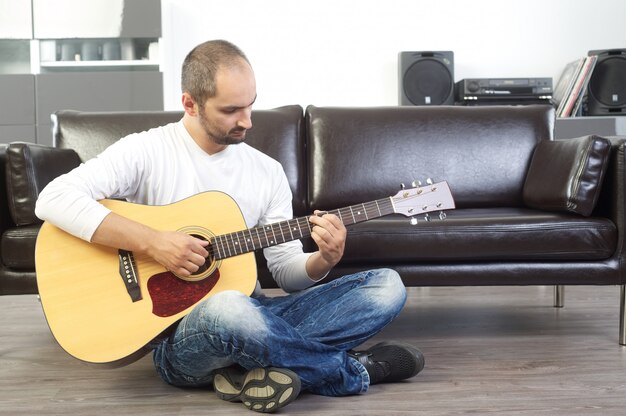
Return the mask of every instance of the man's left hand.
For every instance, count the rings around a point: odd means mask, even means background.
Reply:
[[[336,215],[321,212],[316,210],[313,216],[308,219],[312,225],[312,231],[311,235],[318,247],[320,255],[323,261],[327,263],[328,270],[338,263],[343,256],[347,231],[341,220]]]

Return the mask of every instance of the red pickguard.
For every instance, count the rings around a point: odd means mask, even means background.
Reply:
[[[162,317],[167,317],[172,316],[192,306],[198,302],[213,289],[220,276],[219,269],[216,269],[210,276],[198,281],[187,281],[179,278],[171,272],[163,272],[152,276],[148,281],[147,286],[153,305],[152,313],[157,316]]]

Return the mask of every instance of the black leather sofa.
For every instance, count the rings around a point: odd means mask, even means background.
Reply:
[[[495,285],[556,285],[555,306],[562,306],[562,285],[618,285],[622,288],[619,342],[626,345],[624,317],[626,270],[624,251],[626,171],[624,165],[624,138],[590,136],[554,141],[554,108],[531,105],[491,107],[381,107],[357,108],[288,106],[270,110],[255,110],[247,142],[282,162],[294,196],[294,216],[304,216],[316,209],[330,210],[395,195],[404,183],[407,188],[420,179],[447,180],[457,205],[442,222],[436,215],[430,222],[417,215],[417,226],[404,216],[390,215],[350,226],[344,258],[329,278],[366,268],[391,267],[399,272],[408,286]],[[36,196],[51,179],[94,156],[121,136],[180,119],[182,112],[93,113],[61,111],[53,115],[55,147],[15,142],[0,150],[6,178],[0,182],[2,241],[1,245],[0,294],[36,293],[34,249],[40,222],[33,213]],[[264,287],[274,286],[258,254],[260,279]],[[312,241],[305,239],[305,246],[313,247]]]

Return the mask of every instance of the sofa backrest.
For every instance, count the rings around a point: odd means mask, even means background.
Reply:
[[[139,132],[180,120],[183,114],[182,112],[147,111],[137,112],[88,112],[69,110],[63,110],[52,113],[53,147],[73,149],[83,162],[95,157],[110,145],[121,138],[130,134]]]
[[[82,162],[94,157],[107,147],[124,136],[180,120],[184,113],[171,111],[151,112],[83,112],[64,110],[52,114],[53,130],[53,142],[55,147],[75,149]],[[279,161],[286,172],[293,195],[294,211],[295,215],[304,215],[308,212],[306,208],[306,178],[305,135],[303,127],[303,108],[297,104],[268,110],[254,110],[252,114],[253,127],[247,134],[247,143]]]
[[[398,193],[401,182],[409,187],[413,181],[430,178],[435,181],[447,180],[453,193],[457,207],[508,206],[522,206],[522,191],[527,170],[536,144],[541,140],[553,140],[554,110],[551,106],[528,105],[524,106],[491,106],[383,107],[349,108],[308,106],[305,113],[308,137],[309,197],[310,208],[326,210],[374,200]]]

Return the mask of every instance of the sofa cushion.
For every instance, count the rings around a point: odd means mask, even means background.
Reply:
[[[53,179],[62,174],[67,172],[80,164],[79,158],[75,151],[68,149],[61,149],[29,143],[15,142],[8,145],[6,156],[6,174],[8,205],[13,221],[17,226],[42,223],[40,219],[36,216],[34,211],[36,201],[41,190]]]
[[[0,268],[0,295],[38,294],[36,281],[35,270],[13,270],[4,268]]]
[[[180,120],[184,113],[175,111],[119,112],[82,112],[70,110],[62,110],[52,115],[54,144],[58,147],[75,149],[82,161],[93,158],[114,142],[127,135]],[[281,163],[286,173],[293,195],[293,206],[295,215],[306,215],[309,211],[306,206],[307,191],[306,186],[306,155],[303,109],[298,105],[289,105],[271,109],[253,110],[251,115],[253,127],[247,134],[246,143],[267,154]]]
[[[35,270],[35,259],[34,255],[37,236],[40,228],[39,224],[32,225],[14,227],[7,230],[2,234],[0,249],[3,264],[13,269],[26,270]]]
[[[560,261],[597,261],[609,258],[615,253],[618,232],[615,223],[604,217],[585,217],[571,213],[542,211],[526,208],[476,208],[472,209],[458,209],[447,211],[447,218],[442,221],[433,216],[431,221],[421,221],[412,226],[408,218],[396,214],[349,226],[343,260],[342,264],[379,264],[390,265],[443,262]]]
[[[571,139],[540,142],[535,149],[524,186],[523,195],[525,204],[531,208],[560,211],[567,211],[586,216],[591,215],[599,196],[602,183],[609,161],[611,145],[610,140],[593,135]]]
[[[53,142],[55,147],[73,149],[83,162],[95,157],[116,141],[130,134],[139,132],[180,120],[184,114],[179,111],[153,111],[111,112],[86,112],[71,110],[60,110],[51,115],[53,134]]]
[[[457,207],[466,208],[514,206],[523,207],[522,192],[527,170],[534,150],[538,142],[551,139],[553,134],[554,110],[553,106],[529,105],[525,106],[485,106],[381,107],[345,108],[308,106],[306,114],[308,136],[309,202],[311,209],[329,210],[378,199],[395,193],[403,182],[408,188],[415,179],[424,182],[428,177],[437,182],[446,180],[450,185]]]
[[[306,140],[304,128],[303,108],[298,105],[289,105],[272,109],[252,110],[252,128],[247,133],[246,143],[275,159],[280,162],[286,174],[293,196],[293,210],[295,216],[302,216],[311,213],[307,207],[307,197]]]

